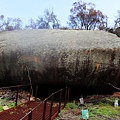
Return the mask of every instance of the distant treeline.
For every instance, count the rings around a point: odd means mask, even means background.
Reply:
[[[5,16],[3,15],[0,16],[0,31],[8,30],[9,31],[13,30],[26,29],[53,29],[57,28],[66,29],[91,30],[102,30],[109,31],[109,32],[117,34],[119,37],[118,33],[118,29],[115,29],[119,27],[120,27],[120,10],[117,11],[117,14],[114,21],[113,20],[114,24],[111,29],[111,27],[109,27],[108,22],[108,16],[104,14],[99,10],[98,11],[95,7],[95,4],[91,3],[87,3],[80,1],[82,0],[73,3],[73,7],[70,10],[70,14],[68,18],[68,21],[66,21],[66,26],[62,26],[60,23],[60,20],[58,19],[56,14],[52,11],[48,9],[45,10],[43,15],[38,15],[38,18],[35,20],[32,18],[29,19],[28,24],[27,24],[23,26],[23,23],[21,19],[19,18],[5,18]]]

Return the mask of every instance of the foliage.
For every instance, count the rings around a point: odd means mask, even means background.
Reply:
[[[114,28],[120,27],[120,10],[117,11],[118,15],[116,16],[116,20],[114,21],[115,23],[114,27],[116,27]]]
[[[104,15],[100,10],[96,10],[95,7],[96,6],[92,3],[88,3],[82,2],[81,0],[73,3],[73,8],[70,10],[71,14],[69,17],[69,21],[68,23],[70,28],[80,29],[91,30],[97,29],[102,30],[104,29],[105,30],[109,29],[108,24],[108,19],[107,15]],[[51,11],[47,9],[45,9],[44,14],[43,16],[39,16],[35,22],[32,18],[30,18],[29,23],[29,24],[24,27],[26,29],[39,29],[60,28],[60,21],[58,19],[56,14],[54,14],[53,10]],[[19,18],[10,18],[12,17],[5,19],[5,15],[0,15],[0,31],[8,30],[9,31],[14,30],[23,29],[22,22],[23,21]],[[114,28],[120,27],[120,10],[117,11],[118,15],[117,14],[116,19],[114,21]],[[69,28],[64,28],[67,29]]]
[[[79,108],[77,107],[79,106],[74,103],[71,102],[69,103],[64,107],[67,109],[71,108],[72,109]]]
[[[14,107],[15,106],[15,102],[11,102],[13,103],[9,103],[8,106],[10,108]]]
[[[115,34],[119,37],[120,37],[120,10],[117,11],[118,15],[117,14],[116,19],[114,21],[115,25],[114,23],[114,28],[109,29],[108,32]]]
[[[4,15],[1,15],[0,18],[0,31],[4,30],[4,26],[5,24],[4,19]]]
[[[22,29],[22,20],[19,18],[7,18],[6,20],[4,15],[1,15],[0,18],[0,31],[7,30],[9,31],[14,30]]]
[[[106,97],[104,98],[98,99],[98,101],[93,103],[88,104],[88,107],[90,118],[97,119],[95,118],[101,117],[101,119],[104,118],[114,118],[117,116],[115,115],[120,116],[119,111],[120,111],[120,107],[114,107],[114,103],[115,99],[119,99],[117,98],[112,98]]]
[[[1,107],[0,105],[0,111],[3,111],[4,110],[2,105]]]
[[[25,25],[27,26],[24,28],[30,29],[28,28],[35,29],[48,29],[52,27],[54,29],[55,28],[59,28],[60,26],[59,19],[58,21],[56,14],[55,16],[54,12],[47,9],[44,11],[44,15],[43,16],[39,16],[37,20],[36,19],[36,23],[32,18],[29,20],[29,25]]]
[[[3,106],[8,106],[8,108],[10,108],[14,107],[16,103],[12,101],[8,101],[10,100],[7,98],[3,98],[5,99],[0,99],[0,111],[1,111],[5,110],[3,108]],[[18,105],[22,103],[18,102],[17,105],[18,103]]]
[[[35,21],[31,18],[29,21],[29,25],[26,25],[25,28],[28,29],[36,29],[37,26]]]
[[[119,119],[120,117],[120,106],[116,107],[114,107],[114,100],[119,98],[114,98],[104,97],[106,98],[97,99],[97,101],[92,102],[90,98],[90,102],[89,100],[88,103],[85,103],[85,106],[79,106],[79,104],[72,103],[72,102],[67,104],[65,108],[60,112],[58,118],[57,116],[56,120],[61,120],[59,119],[64,118],[68,119],[66,117],[70,118],[72,113],[73,116],[74,114],[74,112],[73,112],[76,108],[80,110],[79,111],[83,110],[84,109],[88,109],[89,113],[89,120],[97,120],[95,119],[99,120],[104,119],[102,120],[111,119],[109,118],[114,119]],[[76,116],[74,116],[75,120],[77,120],[78,117]],[[78,115],[80,115],[79,118],[80,119],[81,114]]]
[[[95,105],[93,106],[92,104],[91,108],[89,108],[90,117],[97,117],[98,115],[106,117],[112,117],[118,114],[120,109],[120,108],[117,108],[117,109],[111,106],[112,105],[107,105],[101,104],[99,105]]]
[[[59,20],[58,20],[56,15],[55,15],[53,11],[50,12],[47,8],[45,11],[45,16],[46,20],[52,23],[52,27],[55,28],[59,28],[60,24],[59,25]]]
[[[106,15],[102,15],[104,14],[99,10],[95,10],[94,7],[95,9],[95,5],[91,3],[88,3],[88,4],[84,2],[80,1],[73,3],[73,8],[70,10],[71,14],[69,17],[70,23],[69,21],[69,26],[73,28],[83,29],[88,30],[92,30],[97,29],[95,28],[102,30],[100,29],[105,29],[107,26],[107,17]]]

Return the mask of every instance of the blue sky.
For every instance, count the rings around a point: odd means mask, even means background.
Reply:
[[[38,16],[42,15],[44,14],[44,10],[47,9],[53,10],[55,14],[56,14],[58,19],[59,19],[62,26],[66,26],[66,22],[68,21],[68,17],[70,14],[70,9],[72,8],[72,4],[79,0],[0,0],[0,15],[4,14],[5,18],[9,17],[16,18],[20,18],[22,20],[24,24],[27,24],[29,19],[32,18],[35,20],[39,17]],[[96,5],[96,9],[98,9],[100,10],[110,18],[108,18],[109,22],[109,26],[113,25],[113,20],[114,22],[115,17],[117,14],[117,10],[120,10],[120,0],[81,0],[88,3],[91,2],[95,4]]]

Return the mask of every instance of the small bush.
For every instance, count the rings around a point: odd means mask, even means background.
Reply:
[[[11,108],[15,106],[15,102],[11,103],[10,104],[9,102],[8,107]]]
[[[79,106],[74,103],[68,103],[65,108],[67,109],[71,108],[72,109],[79,108],[77,107]]]
[[[0,111],[3,111],[4,110],[2,105],[1,107],[0,105]]]

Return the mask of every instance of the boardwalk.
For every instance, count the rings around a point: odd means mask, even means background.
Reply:
[[[29,101],[23,104],[17,105],[19,96],[19,90],[21,87],[30,86],[31,89],[31,85],[19,85],[17,86],[4,87],[0,88],[1,89],[5,89],[14,88],[18,89],[16,91],[15,103],[17,106],[10,109],[6,110],[2,112],[0,112],[0,120],[53,120],[56,116],[60,110],[64,108],[67,102],[68,100],[69,102],[69,89],[66,87],[57,91],[53,93],[42,101],[41,102],[31,101],[30,100],[30,95],[29,97]],[[55,102],[54,98],[56,97],[57,94],[59,97],[58,103],[56,102]],[[36,96],[37,94],[37,88],[36,90]],[[30,92],[31,94],[31,91]]]
[[[24,104],[22,104],[18,106],[13,108],[0,113],[0,120],[19,120],[24,116],[31,110],[36,106],[41,103],[39,102],[34,102],[30,101]],[[38,107],[37,108],[37,109],[33,111],[32,116],[32,120],[42,120],[43,114],[43,108],[44,104],[43,103]],[[53,104],[52,109],[52,116],[54,117],[52,117],[53,119],[58,112],[58,109],[59,107],[57,103],[55,104]],[[50,110],[50,104],[51,103],[47,102],[46,107],[45,120],[49,120]],[[23,120],[28,120],[28,115],[27,117]],[[62,104],[61,107],[63,107]]]

